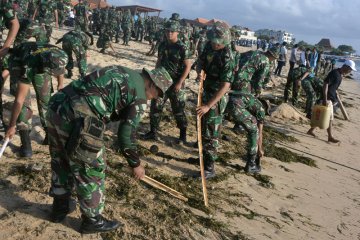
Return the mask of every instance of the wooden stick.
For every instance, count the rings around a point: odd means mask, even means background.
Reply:
[[[202,130],[201,117],[198,116],[200,115],[197,115],[197,128],[198,148],[199,152],[200,168],[202,182],[202,186],[204,199],[204,204],[207,208],[208,206],[208,197],[206,185],[206,180],[204,170],[203,150],[202,139],[202,133],[201,128]],[[199,83],[198,97],[198,101],[197,105],[198,107],[202,106],[203,85],[203,82],[206,76],[202,75]]]
[[[343,115],[344,115],[345,120],[349,120],[347,121],[351,120],[349,118],[349,116],[340,98],[340,93],[339,95],[338,91],[336,91],[337,96],[340,107],[341,110]]]
[[[161,190],[168,193],[173,196],[177,198],[186,202],[188,201],[188,197],[187,199],[182,193],[178,192],[175,190],[157,181],[156,180],[149,177],[145,175],[141,180],[142,181],[148,184],[153,187]]]
[[[0,150],[0,160],[2,156],[10,140],[8,139],[10,138],[6,138],[3,145],[2,146]]]

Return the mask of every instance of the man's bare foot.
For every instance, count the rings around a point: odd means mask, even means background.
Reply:
[[[330,138],[328,138],[328,142],[333,143],[338,143],[341,141],[336,139],[332,137]]]
[[[316,137],[315,133],[310,129],[307,133],[308,135],[312,135],[310,136]]]

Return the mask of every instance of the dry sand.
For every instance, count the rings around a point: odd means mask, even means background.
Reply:
[[[351,121],[344,121],[340,114],[335,120],[334,135],[341,140],[341,144],[335,145],[326,142],[326,131],[317,130],[318,139],[305,134],[309,126],[306,123],[282,118],[267,118],[265,138],[265,155],[278,157],[264,157],[262,174],[254,176],[246,175],[243,170],[246,139],[243,135],[238,137],[230,131],[231,123],[226,122],[223,132],[231,141],[221,141],[221,160],[216,166],[218,177],[208,183],[210,209],[206,210],[202,207],[201,182],[183,178],[197,171],[198,167],[186,163],[188,157],[196,157],[197,151],[188,146],[174,144],[174,141],[178,134],[173,118],[167,111],[161,126],[161,142],[157,144],[161,152],[155,156],[148,151],[153,142],[139,141],[143,155],[142,162],[146,165],[148,174],[182,192],[191,200],[187,204],[144,184],[135,182],[127,172],[125,160],[112,150],[116,124],[111,124],[107,133],[108,150],[106,155],[109,167],[106,185],[107,191],[106,216],[125,222],[125,227],[110,234],[81,235],[77,231],[80,225],[80,213],[78,208],[61,224],[54,224],[49,221],[52,200],[47,194],[50,178],[50,160],[47,147],[39,145],[44,136],[36,113],[33,120],[32,140],[34,155],[32,159],[26,160],[18,158],[14,153],[20,144],[19,137],[15,137],[0,163],[0,239],[178,239],[360,239],[360,175],[359,150],[360,138],[359,84],[351,80],[344,80],[341,87],[343,91],[343,100],[346,104]],[[144,67],[154,68],[156,57],[144,56],[150,48],[149,44],[130,42],[130,47],[114,44],[117,53],[101,54],[93,46],[89,52],[89,60],[90,70],[100,67],[117,64],[140,70]],[[197,90],[193,71],[187,86],[189,103],[186,111],[190,120],[189,139],[194,142],[196,137],[194,110]],[[270,88],[267,93],[281,98],[285,77],[274,77],[277,88]],[[149,119],[145,118],[139,132],[147,132]],[[5,90],[5,101],[10,103],[14,99]],[[55,31],[54,38],[59,38],[65,31]],[[294,159],[301,162],[288,162]],[[37,111],[35,101],[33,110]],[[241,47],[241,51],[249,50]]]

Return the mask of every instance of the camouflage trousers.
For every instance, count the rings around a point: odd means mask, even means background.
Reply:
[[[125,25],[123,27],[122,25],[123,35],[123,44],[128,45],[130,40],[131,34],[131,28],[129,26]]]
[[[203,149],[204,161],[205,166],[212,165],[210,164],[218,159],[218,153],[217,155],[219,145],[219,141],[221,133],[222,122],[223,120],[224,114],[229,98],[226,93],[218,102],[218,103],[211,108],[202,118],[202,127],[201,132],[202,130]],[[203,98],[203,104],[207,103],[213,96],[213,94],[210,94],[204,91]]]
[[[110,37],[108,33],[103,31],[102,32],[101,30],[100,35],[96,44],[97,48],[101,48],[101,51],[106,51],[104,50],[110,47]]]
[[[307,115],[307,116],[311,116],[312,108],[315,104],[317,100],[317,99],[321,98],[322,94],[323,87],[323,83],[319,78],[313,77],[308,77],[302,81],[301,84],[306,94],[306,104],[305,111]]]
[[[237,95],[230,95],[229,103],[226,109],[226,114],[227,118],[235,123],[240,125],[244,128],[247,133],[247,155],[250,156],[256,155],[258,150],[258,144],[259,132],[257,124],[259,123],[263,123],[265,116],[265,112],[260,101],[255,97],[251,94],[241,94]]]
[[[68,62],[66,66],[66,70],[71,71],[74,67],[74,61],[72,55],[73,51],[74,52],[78,66],[80,74],[83,78],[85,76],[88,68],[87,63],[86,53],[86,49],[81,45],[73,44],[69,42],[63,42],[62,47],[62,48],[66,53],[68,56],[69,61]]]
[[[138,27],[136,30],[136,41],[141,41],[143,40],[144,32],[144,28],[142,27]]]
[[[300,86],[298,86],[296,79],[293,78],[290,73],[287,78],[287,80],[284,91],[284,101],[287,102],[289,98],[290,92],[291,92],[292,99],[292,103],[295,107],[297,104],[301,89]]]
[[[49,106],[49,110],[47,114],[48,129],[49,147],[51,159],[51,167],[52,171],[51,186],[49,194],[53,197],[64,198],[69,197],[74,186],[79,201],[81,213],[89,217],[93,217],[102,213],[105,205],[105,174],[106,164],[103,156],[104,148],[95,160],[94,158],[91,164],[80,162],[70,160],[66,155],[65,146],[74,127],[74,120],[73,122],[74,112],[71,106],[69,98],[63,93],[59,92],[52,97]]]
[[[39,114],[41,124],[44,129],[48,128],[47,127],[46,119],[45,119],[48,108],[48,104],[51,96],[52,86],[52,79],[50,74],[45,72],[41,74],[35,74],[31,79],[32,84],[35,91]],[[31,106],[31,95],[29,90],[18,118],[17,120],[18,130],[31,130],[31,121],[33,112]]]
[[[182,89],[177,93],[172,90],[166,92],[167,96],[169,99],[171,104],[172,112],[175,118],[177,125],[178,129],[185,129],[187,126],[187,119],[184,111],[185,107],[186,97],[185,91]],[[160,125],[161,117],[163,109],[163,99],[159,98],[151,100],[150,115],[150,121],[151,129],[156,130],[158,130]]]
[[[89,30],[88,24],[86,20],[87,19],[85,19],[81,17],[76,17],[75,20],[75,28],[76,30],[80,30],[84,32],[88,32]]]

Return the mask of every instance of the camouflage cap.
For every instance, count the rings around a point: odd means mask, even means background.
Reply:
[[[166,22],[164,26],[165,30],[168,30],[174,32],[179,32],[181,29],[180,23],[177,21],[170,20]]]
[[[170,19],[170,20],[179,21],[180,15],[179,13],[172,13],[172,15]]]
[[[161,96],[162,98],[164,95],[164,94],[169,88],[172,84],[172,79],[167,71],[162,67],[154,69],[151,71],[145,68],[143,69],[143,73],[144,73],[148,74],[151,79],[158,88],[162,91]]]
[[[50,50],[41,55],[44,63],[44,66],[50,69],[50,73],[55,76],[58,76],[65,73],[65,68],[68,62],[68,57],[66,53],[62,50],[58,48],[51,48]]]
[[[275,59],[278,59],[279,57],[279,48],[277,47],[273,47],[271,48],[270,48],[267,52],[271,54]]]
[[[207,36],[208,38],[212,43],[221,44],[227,45],[230,44],[231,38],[231,36],[229,28],[226,24],[220,22],[216,22],[212,28],[207,32]]]

